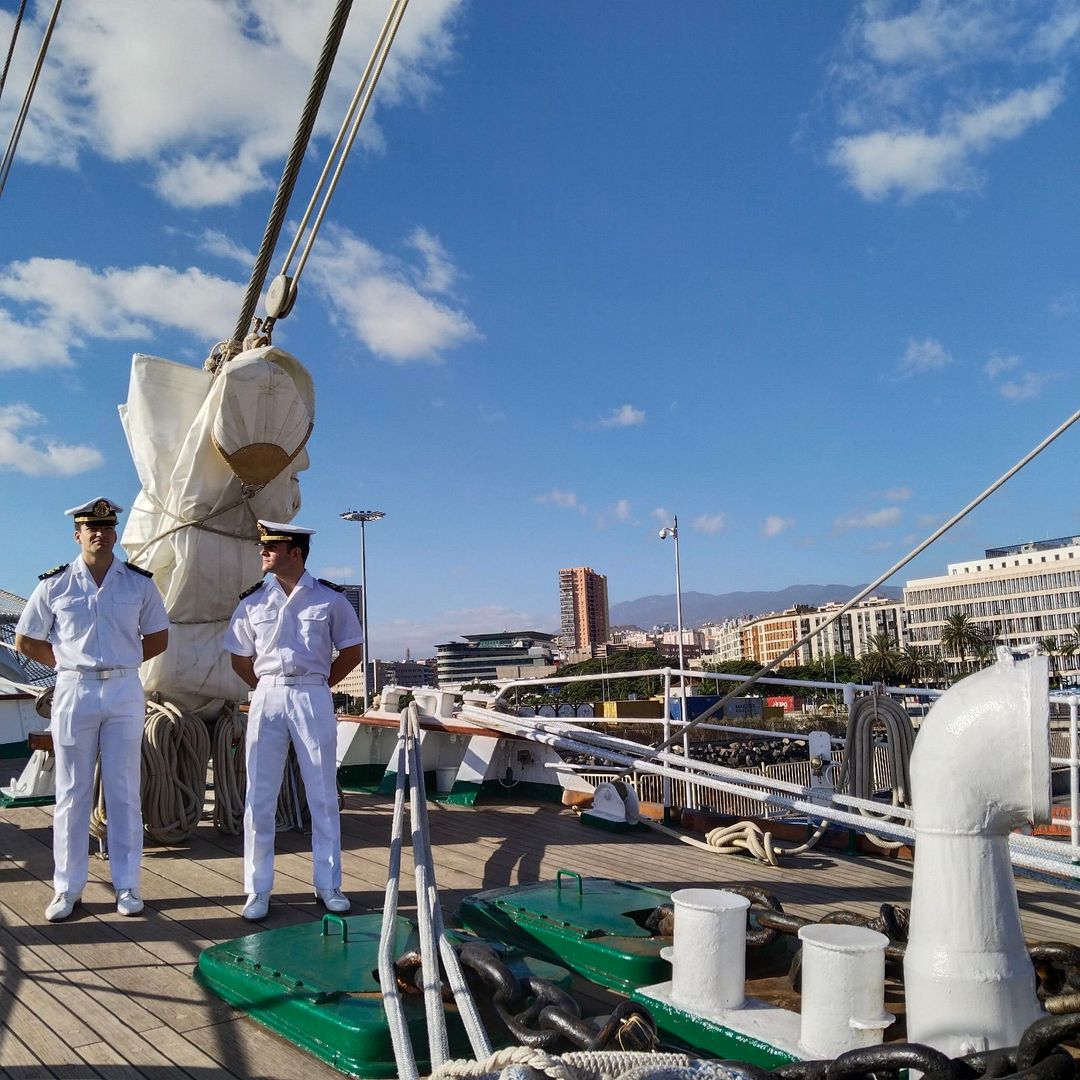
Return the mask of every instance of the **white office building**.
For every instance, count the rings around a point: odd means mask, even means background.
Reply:
[[[1059,646],[1074,639],[1073,627],[1080,625],[1080,535],[986,550],[983,558],[949,565],[944,576],[910,580],[904,588],[904,602],[907,613],[908,639],[915,647],[938,649],[945,620],[956,611],[962,612],[982,628],[988,639],[1011,647],[1054,638]],[[1080,670],[1080,656],[1066,653],[1055,656],[1055,663],[1063,675]]]

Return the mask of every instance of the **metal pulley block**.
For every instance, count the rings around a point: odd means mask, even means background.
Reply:
[[[270,283],[266,296],[266,306],[267,314],[273,319],[282,319],[288,316],[294,306],[297,296],[297,291],[293,278],[287,275],[282,274],[275,277]]]

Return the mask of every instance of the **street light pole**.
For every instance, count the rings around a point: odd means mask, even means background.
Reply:
[[[683,726],[683,741],[684,757],[690,759],[689,740],[685,727],[689,722],[687,711],[684,652],[681,588],[680,548],[677,515],[673,515],[672,525],[661,529],[659,533],[660,539],[665,540],[670,537],[674,540],[676,592],[676,608],[678,643],[678,658],[680,673],[680,719]],[[688,809],[694,809],[692,789],[688,783],[686,789],[685,804]]]
[[[366,540],[365,527],[368,522],[380,520],[385,516],[384,512],[375,510],[350,510],[340,514],[343,520],[359,522],[361,530],[361,617],[363,637],[362,644],[362,668],[363,710],[366,715],[369,707],[369,685],[368,681],[369,659],[369,644],[367,602],[366,561]]]

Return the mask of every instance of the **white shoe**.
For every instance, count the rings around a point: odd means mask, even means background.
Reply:
[[[268,913],[270,901],[270,892],[265,892],[249,894],[245,905],[242,911],[242,916],[245,920],[255,922],[265,919]]]
[[[117,897],[117,909],[118,913],[124,916],[134,916],[143,912],[144,908],[144,903],[135,890],[131,889],[125,889],[118,892]]]
[[[45,916],[48,921],[53,922],[63,921],[71,915],[75,907],[81,903],[81,895],[75,895],[64,892],[60,892],[55,895],[52,901],[45,910]]]
[[[344,913],[349,911],[351,907],[351,902],[342,892],[340,888],[331,889],[315,889],[315,898],[323,904],[328,911],[335,913]]]

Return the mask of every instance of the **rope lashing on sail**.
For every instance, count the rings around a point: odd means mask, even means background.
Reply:
[[[0,162],[0,196],[3,193],[15,156],[31,103],[60,11],[62,0],[56,0],[32,73],[3,158]],[[14,37],[10,48],[14,50]],[[8,68],[5,63],[5,77]]]
[[[237,538],[235,531],[217,529],[205,524],[215,517],[229,512],[243,505],[248,507],[253,527],[256,520],[255,515],[251,513],[249,504],[252,493],[245,490],[239,499],[225,506],[212,511],[198,518],[183,519],[156,500],[153,504],[152,511],[175,520],[178,524],[156,534],[128,553],[130,561],[138,562],[139,556],[155,544],[169,536],[188,528],[202,529],[209,532],[232,539]],[[250,535],[238,537],[253,542],[258,540],[258,530],[254,528]],[[148,512],[148,507],[134,507],[133,511]]]
[[[813,629],[743,682],[734,685],[732,689],[665,741],[657,746],[657,750],[664,750],[683,738],[687,732],[710,719],[723,710],[726,704],[756,683],[785,660],[806,646],[816,637],[910,562],[971,512],[1062,435],[1080,419],[1080,409],[1078,409],[989,486],[908,553]]]

